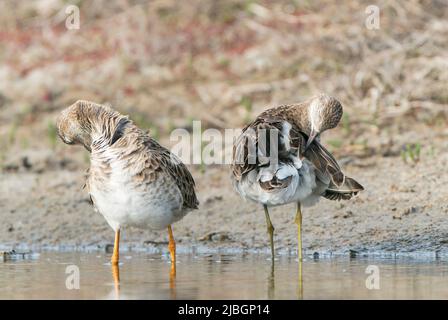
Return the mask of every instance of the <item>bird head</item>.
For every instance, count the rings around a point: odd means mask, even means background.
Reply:
[[[91,151],[91,145],[92,141],[91,134],[92,127],[90,122],[86,116],[86,109],[89,108],[89,102],[80,100],[79,100],[64,110],[63,110],[57,119],[57,131],[59,136],[63,142],[70,145],[79,144],[84,146],[89,151]]]
[[[324,94],[320,94],[319,96],[313,98],[308,105],[308,110],[307,129],[308,139],[306,145],[307,149],[311,144],[320,134],[326,130],[336,127],[342,118],[343,110],[342,106],[339,101],[332,97]]]

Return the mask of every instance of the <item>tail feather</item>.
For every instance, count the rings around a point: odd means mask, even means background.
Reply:
[[[322,196],[330,200],[348,200],[357,195],[360,191],[364,190],[363,186],[353,179],[346,176],[342,184],[338,186],[332,183],[327,189]]]

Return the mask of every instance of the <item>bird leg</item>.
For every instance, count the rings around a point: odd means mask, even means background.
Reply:
[[[301,205],[299,202],[297,205],[297,210],[295,220],[296,225],[297,223],[298,229],[298,255],[299,261],[302,261],[302,238],[301,234],[302,222],[302,218]]]
[[[302,219],[301,204],[297,202],[297,210],[295,220],[296,225],[297,223],[298,229],[298,258],[299,262],[298,279],[298,297],[299,299],[303,299],[303,288],[302,267],[302,239],[301,235]]]
[[[169,241],[169,245],[168,246],[170,254],[171,260],[171,274],[174,275],[176,274],[176,246],[172,230],[171,225],[169,226],[168,227]]]
[[[111,261],[112,265],[118,265],[119,261],[119,251],[120,233],[120,229],[118,229],[115,233],[115,237],[113,253]]]
[[[274,249],[274,239],[273,241],[274,233],[274,227],[271,222],[267,206],[265,204],[264,206],[264,210],[266,218],[267,228],[268,233],[270,237],[271,253],[272,257],[272,261],[274,261],[275,252]]]

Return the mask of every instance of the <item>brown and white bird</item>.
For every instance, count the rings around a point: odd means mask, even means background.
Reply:
[[[114,266],[119,263],[119,244],[121,228],[129,226],[147,229],[162,229],[167,228],[169,236],[169,247],[172,265],[175,269],[175,245],[171,225],[182,218],[190,211],[198,207],[198,201],[195,192],[195,182],[185,165],[174,155],[155,140],[146,132],[137,127],[129,118],[110,108],[96,103],[80,100],[62,111],[57,121],[58,134],[65,144],[79,144],[85,147],[90,153],[91,162],[86,185],[94,206],[104,217],[115,232],[115,239],[113,255],[111,261]]]
[[[259,115],[255,120],[244,128],[242,133],[235,142],[233,151],[232,180],[235,188],[241,196],[263,205],[270,239],[272,257],[274,260],[274,247],[273,238],[274,228],[270,220],[268,208],[289,203],[297,203],[297,209],[295,221],[298,226],[298,248],[299,260],[302,261],[302,242],[301,235],[302,215],[301,206],[312,206],[322,197],[332,200],[347,200],[351,198],[364,188],[353,179],[345,176],[337,162],[327,149],[321,145],[319,135],[326,130],[336,127],[344,113],[341,105],[335,98],[321,94],[303,103],[281,106],[267,110]]]

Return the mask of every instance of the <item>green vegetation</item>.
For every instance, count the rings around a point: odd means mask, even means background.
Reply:
[[[240,103],[244,108],[246,113],[244,119],[245,122],[250,122],[251,118],[251,115],[253,106],[253,102],[252,98],[247,96],[243,96]]]
[[[331,139],[326,141],[329,145],[336,149],[340,148],[343,144],[343,141],[339,139]]]
[[[421,144],[420,143],[417,143],[413,144],[406,144],[402,151],[401,152],[401,156],[404,162],[407,163],[416,163],[420,161],[421,148]]]
[[[342,126],[343,130],[346,135],[350,135],[352,131],[350,119],[348,112],[344,112],[342,118]]]
[[[51,147],[54,149],[56,146],[58,134],[57,135],[57,130],[56,126],[53,121],[49,121],[47,127],[47,136]]]
[[[17,121],[13,121],[12,125],[10,127],[8,134],[8,144],[11,145],[15,143],[18,125]]]

